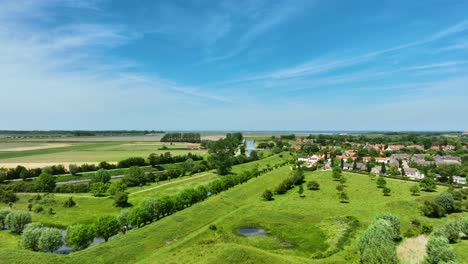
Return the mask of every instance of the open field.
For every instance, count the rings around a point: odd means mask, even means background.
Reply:
[[[348,178],[346,189],[350,199],[350,203],[339,203],[335,188],[337,184],[331,177],[331,172],[306,172],[306,180],[314,179],[320,183],[321,189],[317,191],[305,190],[305,198],[300,198],[295,187],[285,195],[276,195],[274,201],[267,202],[260,199],[261,193],[267,188],[275,188],[289,173],[289,168],[285,166],[279,169],[245,183],[143,228],[134,230],[107,243],[65,256],[60,256],[42,253],[34,253],[22,250],[0,249],[0,262],[13,263],[26,263],[29,258],[33,257],[39,261],[50,263],[73,263],[79,260],[82,263],[256,263],[357,263],[358,259],[355,239],[379,213],[390,212],[400,217],[402,232],[408,229],[412,219],[417,218],[423,223],[437,227],[450,220],[468,215],[464,213],[453,214],[443,219],[432,219],[421,216],[419,209],[420,201],[444,191],[443,187],[438,186],[438,192],[424,193],[420,196],[411,196],[408,190],[412,183],[389,179],[387,184],[392,190],[391,196],[383,196],[381,190],[375,187],[375,182],[364,175],[344,173]],[[242,227],[256,227],[265,229],[269,236],[257,237],[243,237],[237,234],[237,229]],[[456,252],[461,256],[466,255],[466,241],[453,245]],[[327,258],[319,258],[318,252],[331,251],[338,247],[343,249]],[[358,228],[351,226],[346,219],[355,219],[360,222]],[[88,199],[110,207],[105,203],[106,199]],[[217,227],[215,231],[208,229],[209,224]],[[343,237],[346,232],[350,232],[347,237]],[[345,243],[337,244],[340,239]]]
[[[113,199],[108,197],[95,197],[88,193],[70,194],[56,193],[54,195],[56,203],[49,206],[43,206],[46,212],[51,206],[56,211],[56,215],[50,215],[45,212],[41,213],[30,212],[35,222],[40,222],[47,225],[64,227],[76,223],[88,223],[93,221],[97,216],[106,215],[117,215],[121,210],[113,205]],[[147,198],[159,198],[166,195],[173,195],[186,188],[190,188],[209,183],[219,177],[214,171],[209,171],[162,182],[149,184],[141,187],[132,187],[127,190],[129,193],[129,203],[136,205]],[[233,167],[233,172],[238,173],[245,170],[249,170],[257,166],[264,168],[268,164],[273,165],[279,163],[284,159],[278,155],[274,155],[260,160],[248,163],[237,165]],[[22,193],[18,195],[20,200],[14,204],[14,208],[19,210],[28,211],[28,200],[36,194]],[[77,203],[77,207],[65,208],[62,205],[71,196]],[[0,208],[7,207],[5,204],[0,204]],[[77,176],[69,176],[73,178]]]
[[[64,143],[47,143],[42,144],[38,143],[21,142],[11,143],[0,143],[0,167],[12,168],[21,165],[30,168],[38,168],[53,165],[61,164],[67,167],[70,164],[78,164],[89,163],[96,164],[102,161],[115,162],[131,157],[142,157],[146,158],[149,154],[154,153],[161,154],[169,151],[173,156],[180,155],[185,155],[189,153],[201,155],[205,155],[208,151],[196,149],[188,149],[187,146],[198,146],[198,144],[186,143],[175,143],[173,144],[161,142],[139,142],[103,142],[93,143],[85,142],[64,144]],[[5,151],[5,149],[15,149],[24,148],[35,148],[19,151]],[[168,149],[162,149],[164,145]]]

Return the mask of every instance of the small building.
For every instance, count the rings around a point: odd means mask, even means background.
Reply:
[[[388,158],[384,157],[377,157],[375,158],[376,162],[381,163],[386,163],[390,160]]]
[[[406,168],[405,171],[405,176],[406,176],[411,179],[414,179],[419,180],[424,178],[424,174],[420,173],[418,169],[412,168]]]
[[[407,160],[409,159],[409,155],[407,154],[392,154],[390,157],[391,162],[396,161],[400,160],[399,159],[403,160]]]
[[[461,185],[465,185],[466,183],[466,179],[465,177],[457,176],[453,176],[452,178],[454,183],[461,184]]]
[[[388,145],[387,149],[385,150],[388,151],[396,151],[400,150],[404,148],[404,145]]]
[[[323,156],[317,155],[313,155],[310,157],[299,157],[298,160],[299,161],[303,162],[307,164],[307,165],[305,166],[310,167],[318,163],[318,161],[323,159]]]
[[[296,150],[301,150],[302,146],[300,145],[295,145],[291,147]]]
[[[352,170],[353,166],[353,164],[349,163],[344,163],[343,166],[343,170]]]
[[[376,174],[380,174],[381,172],[381,167],[379,166],[375,166],[371,169],[371,173]]]

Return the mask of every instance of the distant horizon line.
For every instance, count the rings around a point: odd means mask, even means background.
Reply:
[[[429,132],[431,133],[440,132],[463,133],[468,131],[468,130],[337,130],[332,129],[328,130],[244,130],[240,129],[238,130],[234,129],[218,130],[183,130],[185,129],[177,130],[151,129],[99,129],[95,130],[83,129],[54,129],[50,130],[32,129],[31,130],[25,129],[11,129],[13,130],[0,129],[0,133],[5,132],[72,132],[143,132],[147,131],[160,132],[211,132],[241,132],[264,133],[269,133],[273,132],[286,133],[288,132],[293,133],[307,133],[311,132],[318,133],[316,132],[339,133],[395,133],[414,132],[412,133],[421,132]]]

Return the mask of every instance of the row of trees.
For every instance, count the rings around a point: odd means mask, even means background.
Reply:
[[[200,133],[167,133],[162,137],[160,141],[163,142],[183,142],[196,143],[200,143],[201,141],[201,137]]]
[[[141,227],[181,210],[205,199],[235,186],[241,184],[272,169],[266,168],[262,170],[255,168],[249,171],[245,171],[237,175],[229,175],[218,179],[206,185],[199,186],[195,188],[188,188],[173,196],[165,196],[159,199],[149,198],[145,200],[136,206],[129,209],[122,210],[118,217],[106,216],[98,218],[92,225],[86,225],[80,224],[70,226],[67,230],[66,240],[68,244],[77,249],[84,249],[90,245],[94,237],[102,237],[106,241],[111,237],[117,234],[120,230],[125,233],[127,229]]]
[[[153,167],[160,164],[166,164],[183,162],[189,159],[196,161],[203,160],[202,156],[190,153],[184,155],[172,156],[170,152],[166,152],[166,153],[158,155],[154,153],[150,154],[148,158],[148,163],[143,157],[131,157],[118,162],[118,164],[113,164],[103,161],[97,165],[91,164],[81,164],[83,165],[70,164],[67,171],[63,165],[55,165],[42,168],[28,169],[23,166],[18,166],[10,169],[0,168],[0,183],[1,183],[7,180],[21,179],[25,180],[29,178],[33,178],[37,177],[42,173],[53,175],[59,175],[69,173],[73,175],[77,175],[80,173],[95,171],[102,169],[107,170],[119,168],[128,168],[134,166],[141,166],[152,165]]]
[[[202,156],[190,153],[186,155],[184,155],[172,156],[170,152],[165,152],[164,154],[160,154],[152,153],[149,155],[148,160],[149,164],[154,167],[161,164],[167,164],[183,162],[190,159],[194,161],[198,161],[203,160]]]

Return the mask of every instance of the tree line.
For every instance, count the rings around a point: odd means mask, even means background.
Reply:
[[[146,199],[138,205],[130,209],[122,210],[118,217],[108,216],[102,216],[98,218],[91,224],[78,224],[70,226],[67,230],[66,240],[68,244],[77,249],[83,249],[89,246],[95,237],[102,237],[107,242],[110,237],[116,235],[121,231],[124,235],[127,230],[134,228],[138,228],[184,209],[213,195],[216,195],[237,185],[242,184],[271,170],[271,168],[267,168],[260,170],[256,167],[248,171],[244,171],[236,175],[231,175],[225,176],[213,181],[206,185],[202,185],[195,188],[188,188],[183,190],[177,194],[172,196],[165,196],[159,199],[150,198]],[[22,246],[30,250],[53,251],[61,246],[57,239],[57,231],[50,232],[39,223],[31,223],[31,216],[26,212],[18,211],[0,210],[0,224],[2,224],[2,229],[6,225],[10,226],[10,230],[14,232],[22,235]],[[55,238],[50,241],[49,246],[43,246],[46,244],[40,242],[42,236],[49,236]],[[285,161],[277,166],[286,165]],[[141,169],[136,166],[135,169]],[[13,218],[18,219],[13,221]]]
[[[162,137],[160,141],[163,142],[183,142],[196,143],[200,143],[201,141],[201,134],[199,133],[186,133],[175,132],[171,133],[167,133]]]

